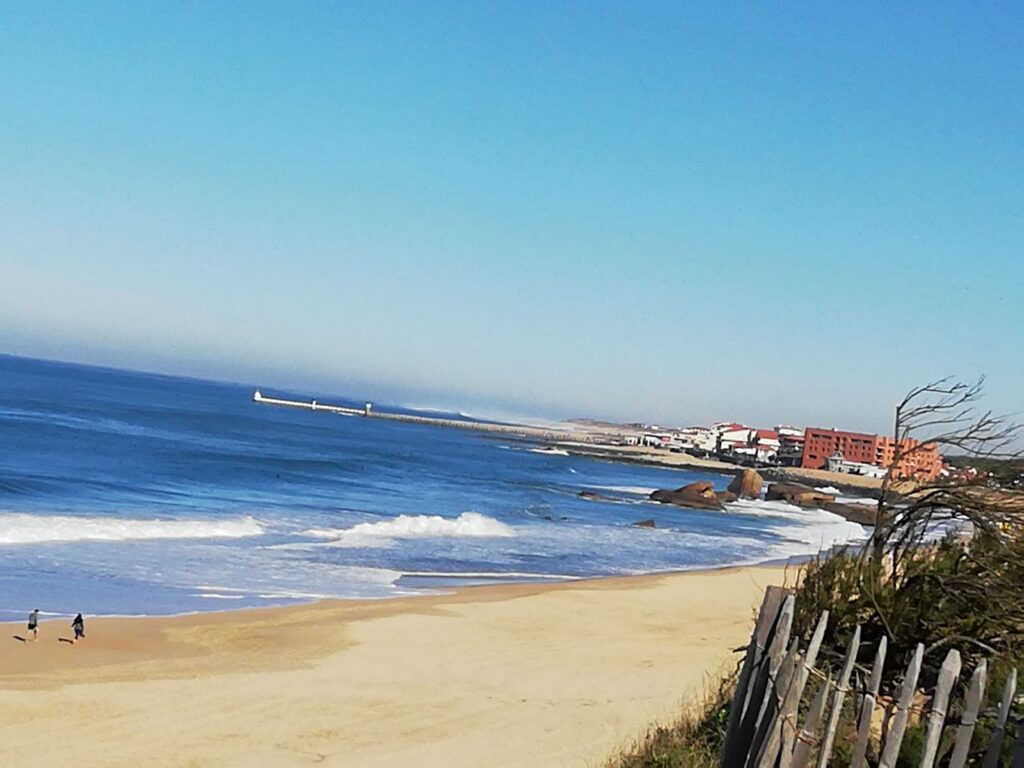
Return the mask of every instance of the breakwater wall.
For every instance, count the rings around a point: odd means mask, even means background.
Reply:
[[[545,441],[563,441],[592,442],[603,437],[566,430],[562,431],[549,428],[481,421],[473,421],[379,411],[373,408],[369,403],[363,408],[355,408],[324,403],[314,400],[306,401],[269,397],[256,390],[253,396],[253,401],[258,404],[297,408],[343,415],[394,421],[407,423],[501,434]]]

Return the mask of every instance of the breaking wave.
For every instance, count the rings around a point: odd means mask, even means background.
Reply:
[[[308,536],[331,540],[331,544],[339,546],[372,546],[376,543],[385,544],[393,539],[459,537],[492,538],[510,538],[516,536],[515,531],[509,526],[497,520],[475,512],[464,512],[454,519],[437,516],[413,515],[401,515],[395,518],[376,522],[360,523],[348,529],[310,529],[303,533]]]
[[[145,519],[129,519],[109,517],[46,516],[15,513],[0,515],[0,546],[79,541],[128,541],[133,540],[242,538],[258,536],[264,533],[263,525],[251,517],[216,520],[183,519],[179,520]]]
[[[779,524],[766,526],[766,530],[787,542],[776,549],[777,557],[813,555],[835,546],[865,540],[867,533],[863,526],[849,521],[840,516],[824,510],[798,507],[783,501],[757,501],[739,500],[725,505],[728,511],[760,518],[777,520]]]

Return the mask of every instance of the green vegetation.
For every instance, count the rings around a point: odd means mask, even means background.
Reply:
[[[918,546],[905,551],[894,563],[878,563],[849,550],[808,565],[798,591],[794,630],[807,636],[823,609],[831,611],[822,660],[841,658],[856,625],[862,625],[862,641],[875,647],[884,634],[890,639],[887,679],[894,684],[919,641],[926,645],[925,670],[936,670],[948,648],[958,648],[967,668],[972,668],[983,658],[1024,663],[1024,600],[1020,599],[1024,583],[1024,536],[1001,536],[981,531],[971,541],[949,538],[933,546]]]
[[[981,457],[965,455],[953,455],[945,457],[946,463],[953,467],[960,469],[974,468],[984,473],[993,484],[1002,488],[1024,488],[1024,458],[1001,458]]]
[[[863,644],[860,664],[868,668],[881,636],[889,636],[889,653],[883,677],[883,690],[897,691],[903,671],[919,641],[927,648],[919,687],[927,694],[935,684],[942,661],[950,648],[959,649],[967,674],[962,674],[949,716],[955,721],[970,672],[985,658],[990,669],[985,700],[990,708],[997,705],[1007,675],[1012,668],[1024,669],[1024,601],[1020,597],[1024,584],[1024,536],[998,537],[982,532],[969,542],[950,538],[932,546],[916,546],[897,559],[894,567],[880,567],[857,552],[845,552],[809,564],[798,591],[794,630],[806,638],[823,609],[830,610],[829,627],[817,666],[836,671],[855,627],[861,624]],[[908,729],[898,766],[919,764],[924,728],[919,724]],[[849,743],[840,738],[830,764],[847,765]],[[990,723],[981,722],[975,732],[974,745],[984,744],[990,735]],[[844,727],[851,733],[854,720],[852,710],[844,714]],[[952,746],[948,733],[939,756]],[[1010,742],[1003,745],[1009,760]]]

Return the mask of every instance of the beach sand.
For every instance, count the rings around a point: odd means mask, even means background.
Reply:
[[[0,661],[0,763],[5,766],[398,766],[423,768],[469,766],[598,766],[656,721],[667,722],[719,672],[737,661],[733,649],[746,643],[765,585],[783,583],[788,573],[780,566],[542,585],[508,585],[460,589],[453,594],[378,601],[325,601],[315,605],[158,618],[86,620],[87,638],[75,645],[57,640],[71,637],[70,619],[43,623],[38,642],[21,642],[25,625],[5,624]]]

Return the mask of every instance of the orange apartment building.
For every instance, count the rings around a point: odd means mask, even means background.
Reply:
[[[805,431],[805,440],[801,466],[805,468],[822,469],[827,467],[828,457],[840,452],[845,460],[887,468],[893,467],[897,443],[892,437],[808,427]],[[898,478],[915,478],[931,480],[938,476],[942,467],[942,459],[937,446],[929,445],[903,457],[893,474]],[[917,440],[902,441],[902,448],[906,451],[919,445]]]

